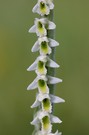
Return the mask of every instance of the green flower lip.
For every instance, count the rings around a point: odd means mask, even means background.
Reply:
[[[40,8],[43,9],[45,8],[45,3],[41,2],[40,3]]]
[[[52,110],[51,105],[51,101],[47,98],[45,98],[44,100],[43,98],[42,105],[43,110],[50,112],[51,112],[51,108]]]
[[[47,48],[47,42],[46,41],[42,41],[41,46],[44,50],[45,49]]]
[[[38,27],[40,30],[43,26],[41,22],[39,20],[38,22]]]
[[[44,87],[45,85],[45,81],[41,79],[38,81],[38,85],[41,87]]]
[[[51,52],[51,48],[49,47],[47,42],[46,41],[42,41],[40,47],[40,52],[42,52],[44,54],[50,54]]]
[[[44,62],[40,61],[38,63],[38,68],[43,68],[44,64]]]
[[[48,116],[46,116],[42,118],[42,121],[43,127],[45,130],[49,129],[50,124],[50,120]]]
[[[50,100],[47,98],[46,97],[43,101],[43,105],[45,106],[49,106],[50,104]]]

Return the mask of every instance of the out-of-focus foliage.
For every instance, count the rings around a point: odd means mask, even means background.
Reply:
[[[34,127],[30,125],[33,115],[33,110],[29,108],[35,99],[36,90],[32,92],[26,91],[26,88],[28,85],[36,76],[34,72],[27,72],[26,70],[30,64],[34,61],[38,53],[33,54],[30,50],[37,38],[36,35],[28,33],[28,29],[33,25],[34,18],[39,16],[31,12],[32,7],[35,5],[36,1],[27,0],[12,1],[14,0],[0,0],[0,135],[30,135]],[[64,80],[62,84],[57,84],[55,94],[65,99],[66,103],[59,105],[60,104],[55,105],[55,115],[59,116],[64,122],[60,125],[54,125],[54,130],[58,129],[63,132],[63,135],[89,135],[89,81],[89,22],[89,0],[77,0],[73,1],[69,0],[55,0],[55,23],[57,24],[56,35],[56,40],[60,41],[60,46],[56,50],[56,61],[62,66],[56,70],[56,76],[61,78]]]

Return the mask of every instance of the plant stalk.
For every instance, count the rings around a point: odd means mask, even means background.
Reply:
[[[48,30],[48,34],[47,37],[50,38],[54,39],[55,37],[55,30]],[[55,68],[52,68],[48,67],[47,70],[48,75],[53,76],[55,75]],[[48,14],[48,19],[53,22],[54,20],[54,11],[52,9],[49,15]],[[55,52],[56,48],[54,48],[56,47],[52,48],[52,53],[49,55],[48,55],[51,59],[55,61]],[[50,90],[50,94],[54,94],[54,87],[56,86],[52,85],[48,85]]]

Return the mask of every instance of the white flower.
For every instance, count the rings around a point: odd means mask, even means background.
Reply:
[[[35,61],[27,70],[27,71],[31,71],[35,70],[38,75],[46,75],[47,71],[46,67],[45,66],[47,62],[47,56],[39,56]]]
[[[42,110],[50,113],[52,112],[52,103],[60,103],[65,102],[65,100],[59,97],[49,94],[38,94],[36,97],[36,99],[32,106],[30,107],[32,108],[36,107],[40,105],[42,106]]]
[[[33,13],[37,13],[41,15],[41,16],[46,15],[48,15],[50,13],[50,9],[49,8],[46,4],[46,1],[42,0],[38,0],[38,2],[33,8],[33,10],[32,8]]]
[[[51,47],[55,47],[59,45],[60,44],[56,41],[52,39],[45,37],[40,37],[42,38],[38,38],[38,39],[33,46],[31,50],[33,52],[35,52],[39,50],[41,55],[46,55],[51,53],[52,51]]]
[[[40,111],[40,113],[39,111],[36,117],[35,117],[31,123],[32,125],[36,125],[40,123],[41,123],[41,129],[42,133],[46,134],[44,133],[50,133],[52,129],[52,123],[51,125],[50,115],[48,113]]]
[[[57,117],[53,115],[43,111],[39,111],[37,114],[37,115],[33,120],[31,123],[33,125],[38,125],[36,124],[41,123],[41,130],[43,134],[46,134],[51,132],[52,128],[52,123],[61,123],[62,121]]]
[[[46,76],[44,75],[40,75],[42,76],[37,76],[35,80],[28,86],[27,90],[32,90],[36,88],[38,88],[39,93],[46,94],[44,93],[49,93],[49,89],[47,85],[47,80],[48,80]]]
[[[36,107],[40,105],[41,105],[42,109],[42,111],[45,111],[51,113],[52,111],[52,105],[51,100],[49,94],[38,94],[36,98],[36,100],[31,107],[32,108]]]
[[[27,87],[27,90],[32,90],[38,88],[40,94],[41,93],[42,94],[49,93],[49,89],[47,85],[48,84],[55,84],[61,82],[62,82],[62,80],[58,78],[47,75],[46,76],[44,75],[39,76],[41,75],[37,76],[33,82]]]
[[[49,30],[57,28],[56,27],[56,25],[52,22],[50,21],[46,18],[42,18],[40,19],[36,18],[34,22],[34,24],[29,30],[29,32],[34,33],[38,34],[36,35],[40,37],[48,35],[47,34],[47,29],[51,29]]]
[[[48,15],[50,13],[50,9],[53,9],[54,7],[54,3],[53,5],[52,1],[48,0],[44,1],[45,0],[38,0],[38,3],[34,6],[32,10],[34,12],[32,13],[37,13],[41,15],[41,16]]]
[[[45,55],[41,55],[43,56],[39,56],[35,61],[27,70],[27,71],[31,71],[35,70],[38,76],[39,75],[46,75],[47,71],[46,66],[49,67],[54,68],[58,68],[59,66],[57,63],[52,60],[47,56]]]

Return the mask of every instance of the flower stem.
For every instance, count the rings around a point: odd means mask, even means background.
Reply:
[[[55,37],[55,30],[48,30],[48,36],[47,34],[48,38],[50,38],[54,39]],[[48,67],[47,70],[48,75],[53,76],[55,75],[55,68],[52,68]],[[54,18],[54,11],[52,9],[49,15],[48,14],[48,19],[53,22]],[[55,46],[53,49],[52,47],[52,53],[48,56],[53,60],[55,60],[55,48],[56,50]],[[49,85],[50,93],[50,94],[54,94],[54,85]]]

